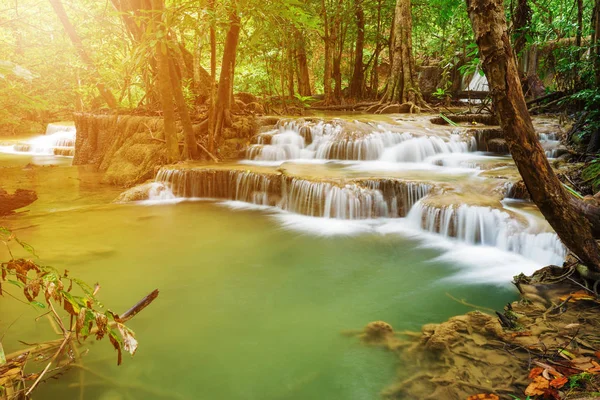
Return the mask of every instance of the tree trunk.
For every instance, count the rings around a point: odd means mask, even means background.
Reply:
[[[61,0],[49,0],[55,12],[59,18],[65,30],[76,49],[79,55],[82,60],[92,72],[97,81],[96,85],[101,95],[111,109],[115,109],[118,107],[116,99],[112,93],[101,81],[100,75],[95,64],[85,49],[81,40],[74,27],[71,23],[62,4]]]
[[[343,24],[342,15],[342,4],[343,0],[338,0],[335,15],[334,23],[332,29],[335,33],[332,39],[333,49],[333,68],[332,75],[334,82],[334,92],[333,96],[335,104],[340,104],[342,97],[342,84],[341,61],[345,40],[345,24]]]
[[[489,82],[493,100],[510,151],[532,199],[566,246],[585,263],[595,270],[600,271],[600,249],[594,239],[589,221],[573,205],[574,200],[566,191],[552,169],[534,130],[521,87],[513,52],[508,38],[505,15],[502,0],[467,0],[467,7],[482,60],[483,69]]]
[[[287,57],[286,68],[287,66],[287,74],[288,94],[290,99],[293,99],[295,94],[294,85],[294,67],[292,47],[288,43],[288,47],[286,51]]]
[[[419,107],[425,104],[419,89],[414,60],[412,53],[412,29],[411,0],[397,0],[393,25],[391,53],[391,69],[386,91],[381,102],[397,103],[401,104],[406,103],[411,103]]]
[[[296,38],[295,45],[295,49],[296,61],[298,69],[297,77],[298,83],[298,91],[300,95],[305,96],[311,96],[311,89],[309,71],[307,60],[306,49],[306,43],[303,32],[294,27],[293,30]]]
[[[215,9],[214,0],[209,0],[208,8],[211,13],[210,16],[210,56],[211,54],[210,63],[210,75],[211,79],[210,88],[209,106],[208,119],[208,133],[209,131],[208,146],[209,152],[214,154],[215,148],[215,137],[216,115],[216,56],[216,39],[215,24],[216,26],[214,15]]]
[[[355,0],[355,13],[357,29],[357,37],[355,47],[355,55],[353,75],[350,86],[350,97],[359,100],[363,98],[364,78],[363,51],[364,49],[364,34],[365,26],[364,11],[362,6],[363,0]]]
[[[529,28],[531,23],[532,11],[528,3],[528,0],[518,0],[517,7],[513,17],[513,28],[515,41],[514,44],[514,50],[517,56],[519,56],[526,45],[526,41],[527,31]]]
[[[179,160],[179,147],[177,137],[175,121],[175,110],[173,101],[174,95],[171,82],[166,33],[165,27],[161,20],[164,9],[163,0],[151,0],[153,14],[151,22],[152,24],[152,30],[155,34],[162,32],[161,40],[158,40],[155,47],[155,51],[157,60],[157,67],[158,71],[157,76],[158,89],[163,112],[163,119],[168,161],[172,163]]]
[[[331,104],[333,95],[331,85],[332,72],[331,68],[332,50],[331,36],[328,16],[326,7],[325,0],[322,0],[322,10],[324,25],[324,32],[323,36],[324,44],[324,76],[323,80],[324,90],[324,101],[325,105]]]
[[[215,107],[215,113],[214,140],[215,144],[219,144],[223,128],[231,122],[230,112],[232,96],[235,62],[240,30],[240,19],[237,13],[235,2],[230,15],[230,26],[226,38],[219,82]]]
[[[177,109],[183,129],[184,135],[184,159],[198,159],[198,149],[191,119],[187,107],[181,86],[181,81],[174,64],[173,60],[169,56],[169,68],[171,85]]]

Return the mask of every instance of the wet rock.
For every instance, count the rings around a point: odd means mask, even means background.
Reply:
[[[493,139],[487,142],[487,151],[499,154],[505,154],[509,153],[508,145],[507,144],[505,140],[503,139],[497,138],[499,139]]]
[[[147,200],[152,196],[150,195],[157,196],[163,192],[170,191],[163,182],[158,182],[150,181],[145,183],[131,188],[120,194],[113,202],[116,203],[126,203],[130,202]]]
[[[25,207],[37,200],[37,196],[36,192],[32,190],[18,189],[12,194],[10,194],[4,189],[0,188],[0,215],[6,215],[11,213],[15,210]]]
[[[506,193],[505,198],[528,200],[530,199],[530,195],[526,186],[525,185],[523,180],[520,180],[511,184],[510,185]]]
[[[487,114],[465,114],[463,115],[447,115],[446,117],[452,121],[456,123],[467,123],[473,125],[481,124],[482,125],[498,125],[499,123],[495,115]],[[448,122],[444,119],[440,117],[435,117],[430,120],[433,124],[440,125],[448,125]]]
[[[362,338],[365,342],[374,343],[380,343],[385,341],[394,335],[393,329],[391,325],[383,321],[376,321],[368,323],[363,332]]]

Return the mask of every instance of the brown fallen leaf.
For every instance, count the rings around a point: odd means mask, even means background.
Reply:
[[[524,395],[531,396],[543,395],[549,387],[549,381],[541,376],[536,376],[526,389]]]
[[[558,389],[559,389],[565,385],[569,380],[568,378],[564,377],[559,377],[554,379],[550,382],[550,386],[555,388]]]
[[[479,394],[475,395],[472,395],[467,398],[467,400],[499,400],[499,398],[497,395],[493,394]]]
[[[565,301],[569,296],[571,297],[569,301],[569,302],[573,302],[583,300],[590,300],[595,301],[596,299],[594,296],[590,295],[590,293],[586,291],[582,290],[566,295],[562,296],[559,298],[561,301]]]
[[[540,367],[535,367],[530,371],[529,376],[528,376],[530,380],[532,380],[536,377],[541,375],[543,373],[544,369]]]

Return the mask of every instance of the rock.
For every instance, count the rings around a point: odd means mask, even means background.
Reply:
[[[375,321],[369,323],[364,329],[362,337],[364,341],[374,343],[386,341],[389,337],[393,336],[393,329],[391,325],[383,321]]]
[[[423,66],[419,68],[419,86],[422,93],[426,100],[431,99],[432,95],[436,90],[440,81],[442,73],[442,69],[438,66]]]
[[[261,117],[257,117],[256,122],[259,127],[268,126],[272,126],[277,125],[277,124],[280,119],[279,117],[271,116],[265,116]]]
[[[495,138],[497,139],[492,139],[488,141],[487,142],[487,151],[499,154],[505,154],[509,153],[509,151],[508,146],[505,140],[501,138]]]
[[[253,113],[259,114],[263,114],[265,113],[265,109],[264,108],[260,103],[256,102],[251,102],[253,103],[248,103],[246,106],[246,110]]]
[[[154,195],[158,195],[162,192],[169,190],[162,182],[149,181],[145,183],[131,188],[120,194],[113,202],[116,203],[126,203],[130,202],[148,200],[151,194]]]
[[[38,199],[36,192],[32,190],[18,189],[12,194],[10,194],[6,191],[0,188],[0,215],[6,215],[12,213],[13,211],[26,206],[32,203]]]

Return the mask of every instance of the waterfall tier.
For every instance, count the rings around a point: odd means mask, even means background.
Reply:
[[[418,200],[426,196],[433,188],[432,184],[394,179],[334,179],[314,180],[295,177],[278,172],[260,172],[238,169],[185,168],[181,169],[163,168],[157,174],[156,181],[164,183],[169,186],[175,196],[187,198],[204,198],[232,200],[267,206],[274,206],[286,211],[309,216],[342,219],[353,219],[390,218],[403,217]]]
[[[76,132],[75,127],[70,125],[49,124],[46,130],[46,134],[29,139],[27,141],[19,142],[11,146],[2,146],[1,152],[20,153],[35,155],[50,155],[74,157]]]
[[[301,121],[280,122],[274,130],[261,133],[257,136],[256,143],[247,149],[247,159],[255,161],[277,161],[306,159],[372,161],[377,160],[399,162],[423,162],[429,157],[440,154],[475,151],[475,141],[471,138],[463,138],[459,135],[452,135],[447,131],[443,138],[426,131],[410,132],[401,132],[383,124],[367,123],[357,121],[351,122],[336,120],[329,122],[309,122]]]
[[[505,210],[482,206],[473,206],[465,204],[437,207],[420,201],[412,208],[407,218],[415,227],[450,238],[455,238],[462,242],[473,245],[480,245],[496,247],[502,250],[519,254],[532,259],[539,260],[545,263],[560,265],[566,256],[566,250],[555,233],[540,231],[536,232],[536,226],[529,226],[517,216]]]

